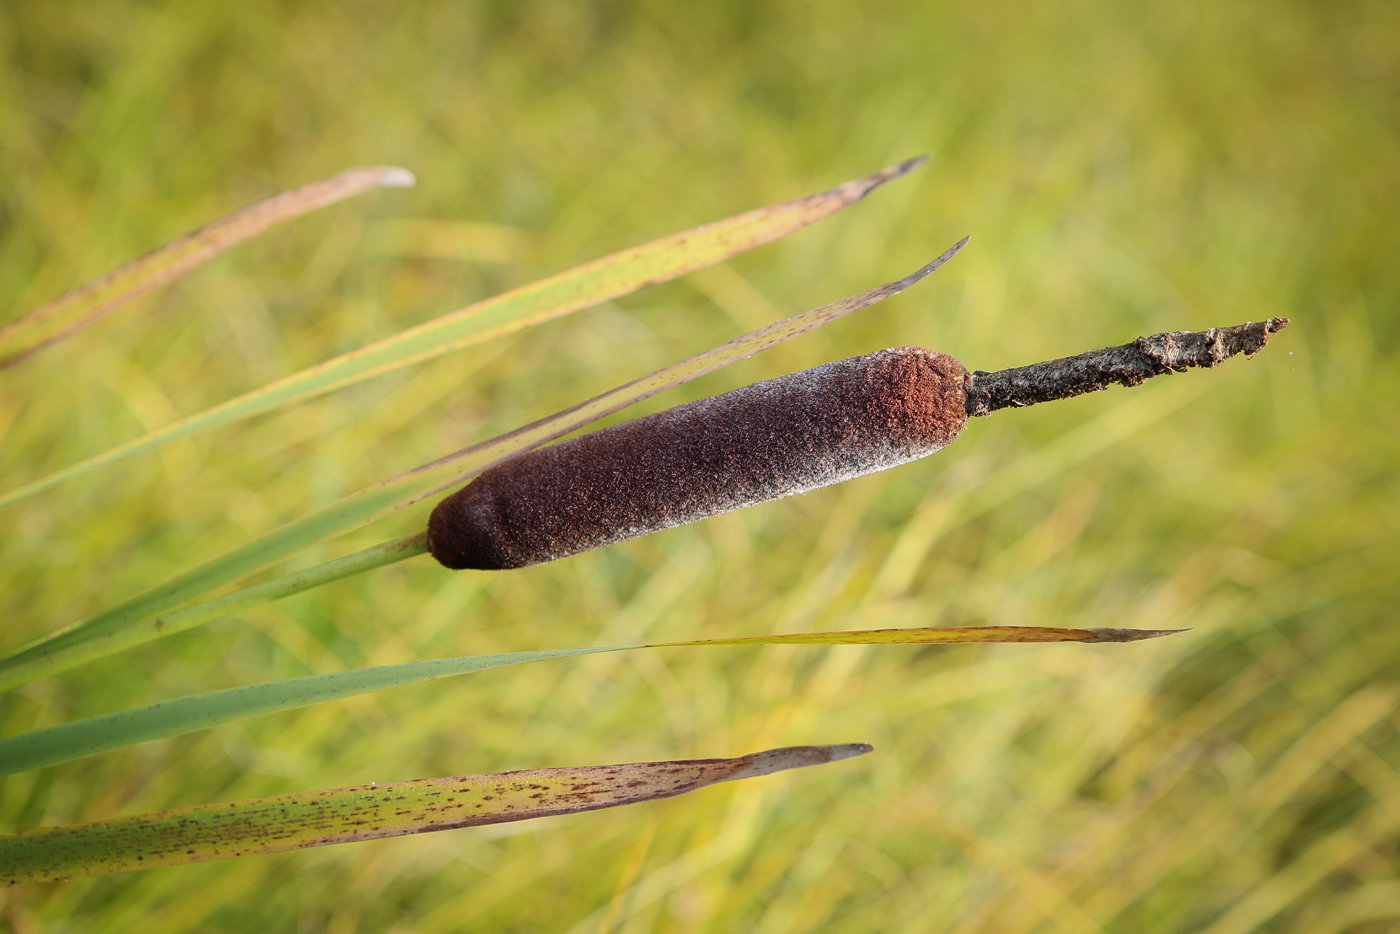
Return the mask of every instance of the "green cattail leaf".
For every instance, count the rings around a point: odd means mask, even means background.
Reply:
[[[414,536],[384,543],[338,558],[296,571],[207,600],[195,603],[104,632],[89,632],[85,640],[71,645],[68,649],[54,648],[49,657],[57,661],[65,658],[96,657],[114,653],[129,646],[176,633],[351,576],[422,554],[427,553],[426,532]]]
[[[432,660],[308,676],[210,692],[104,715],[0,739],[0,775],[21,772],[146,741],[214,727],[229,722],[358,695],[468,673],[552,659],[639,649],[708,646],[820,644],[827,645],[1100,642],[1124,642],[1161,637],[1171,630],[1078,629],[1018,626],[982,627],[938,627],[776,635],[635,645],[549,650]]]
[[[0,661],[0,689],[13,687],[162,635],[160,627],[141,624],[314,545],[374,521],[395,510],[470,479],[495,464],[560,437],[595,420],[900,293],[947,262],[967,243],[966,237],[936,259],[907,277],[780,321],[614,389],[558,413],[357,492],[206,563],[95,616],[27,646]]]
[[[0,369],[10,366],[47,345],[74,334],[139,295],[163,285],[234,246],[283,221],[289,220],[377,187],[411,187],[416,179],[407,169],[391,166],[371,166],[350,169],[330,178],[279,193],[225,217],[149,253],[41,307],[0,329]]]
[[[712,784],[838,761],[873,751],[867,743],[779,748],[730,759],[679,760],[590,767],[540,769],[376,784],[185,808],[0,836],[0,884],[15,885],[138,870],[557,815],[578,813],[676,796]]]
[[[471,305],[301,371],[173,423],[0,496],[0,506],[139,453],[248,417],[305,401],[350,385],[553,319],[720,262],[789,234],[856,202],[883,183],[908,173],[927,160],[920,156],[820,194],[765,207],[631,248]]]
[[[556,658],[616,651],[628,646],[536,651],[422,661],[301,677],[210,692],[99,716],[0,739],[0,775],[25,771],[146,741],[214,727],[232,721],[313,705],[318,703],[473,672]]]

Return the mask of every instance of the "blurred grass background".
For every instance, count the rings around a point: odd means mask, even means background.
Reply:
[[[373,193],[278,229],[0,376],[0,484],[6,489],[294,370],[503,289],[653,237],[834,184],[923,151],[931,165],[828,221],[723,266],[563,320],[71,482],[0,513],[1,648],[8,651],[353,490],[547,413],[774,319],[905,274],[968,233],[972,246],[928,283],[884,304],[650,402],[650,410],[882,346],[921,343],[991,370],[1126,341],[1139,334],[1288,316],[1295,322],[1257,359],[974,422],[951,450],[903,469],[523,572],[450,574],[423,557],[35,683],[0,700],[5,734],[201,690],[350,667],[448,655],[799,630],[949,624],[1194,627],[1189,633],[1144,645],[666,650],[534,665],[323,705],[3,779],[0,831],[343,784],[520,768],[738,754],[773,745],[869,740],[874,756],[616,811],[0,892],[0,925],[28,931],[594,931],[1381,932],[1400,926],[1399,474],[1400,8],[1386,2],[912,3],[281,3],[17,2],[0,11],[0,318],[8,320],[148,249],[259,197],[360,163],[401,163],[421,178],[416,190]],[[426,503],[315,553],[306,562],[421,529]]]

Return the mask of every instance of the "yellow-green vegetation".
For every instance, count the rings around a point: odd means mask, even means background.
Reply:
[[[1400,751],[1397,347],[1400,15],[1390,4],[842,4],[268,4],[154,5],[12,3],[0,15],[0,321],[8,322],[147,250],[258,198],[358,165],[401,164],[419,176],[416,189],[372,192],[280,226],[0,374],[0,491],[7,491],[301,369],[498,293],[677,230],[825,189],[923,151],[930,165],[816,226],[688,278],[163,448],[9,504],[0,514],[6,653],[374,484],[785,317],[906,274],[969,232],[972,246],[919,288],[656,398],[616,419],[883,346],[920,343],[990,371],[1165,331],[1287,316],[1294,321],[1258,359],[973,422],[956,447],[912,466],[525,571],[453,574],[418,556],[24,685],[0,698],[4,736],[222,687],[452,656],[896,626],[1194,627],[1169,640],[1110,646],[747,646],[603,654],[491,671],[289,711],[9,776],[0,785],[0,831],[424,776],[731,755],[774,746],[871,741],[872,756],[614,811],[13,889],[0,894],[0,920],[17,930],[769,931],[1385,931],[1399,919]],[[422,532],[427,501],[301,555],[293,569]]]

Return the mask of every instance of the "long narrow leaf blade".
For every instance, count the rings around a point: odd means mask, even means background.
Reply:
[[[820,194],[766,207],[638,246],[474,304],[327,361],[190,416],[0,496],[0,506],[133,455],[241,419],[300,402],[420,362],[538,324],[714,264],[784,236],[856,202],[883,183],[906,174],[927,160],[920,156]]]
[[[550,650],[431,660],[301,677],[204,693],[90,718],[0,739],[0,775],[17,773],[150,740],[174,736],[238,720],[452,676],[551,659],[650,648],[708,646],[820,644],[825,645],[868,645],[1102,642],[1128,642],[1170,635],[1174,630],[1078,629],[1018,626],[983,627],[937,627],[757,636],[733,639]]]
[[[416,182],[412,173],[403,168],[391,166],[359,167],[264,199],[153,251],[104,276],[65,295],[0,329],[0,369],[13,365],[43,347],[71,335],[116,309],[119,305],[160,286],[272,226],[378,187],[410,187]]]
[[[681,760],[588,767],[542,769],[394,782],[200,806],[0,836],[0,881],[10,886],[176,865],[590,811],[677,796],[709,785],[843,760],[873,751],[867,743],[779,748],[730,759]]]
[[[0,774],[11,774],[107,751],[140,742],[206,729],[236,720],[275,713],[367,693],[469,673],[551,659],[618,651],[632,646],[550,650],[431,660],[316,675],[214,691],[103,715],[0,739]]]
[[[170,635],[348,577],[427,553],[427,532],[402,539],[383,543],[361,551],[299,570],[207,600],[134,622],[120,629],[107,632],[89,632],[86,640],[81,643],[81,651],[92,657],[104,656],[135,644]],[[63,650],[55,647],[51,658],[63,658]],[[5,675],[0,673],[0,686],[6,686]]]
[[[685,642],[664,645],[691,646],[716,645],[864,645],[1081,642],[1085,643],[1128,642],[1159,638],[1184,630],[1144,630],[1097,628],[1081,629],[1050,627],[1011,626],[984,626],[980,627],[937,627],[771,635]]]
[[[110,609],[26,647],[0,661],[0,689],[16,686],[159,636],[140,624],[328,539],[364,525],[402,507],[474,477],[491,466],[560,437],[595,420],[895,295],[932,273],[959,252],[967,242],[966,237],[935,260],[906,277],[767,326],[494,439],[476,445],[346,497],[310,515],[286,525]]]

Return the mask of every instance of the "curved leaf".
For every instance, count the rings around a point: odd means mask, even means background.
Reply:
[[[71,335],[116,309],[119,305],[168,282],[226,250],[280,222],[294,218],[377,187],[412,187],[416,178],[406,169],[393,166],[359,167],[264,199],[142,256],[128,264],[41,307],[0,329],[0,370],[16,363],[43,347]]]

